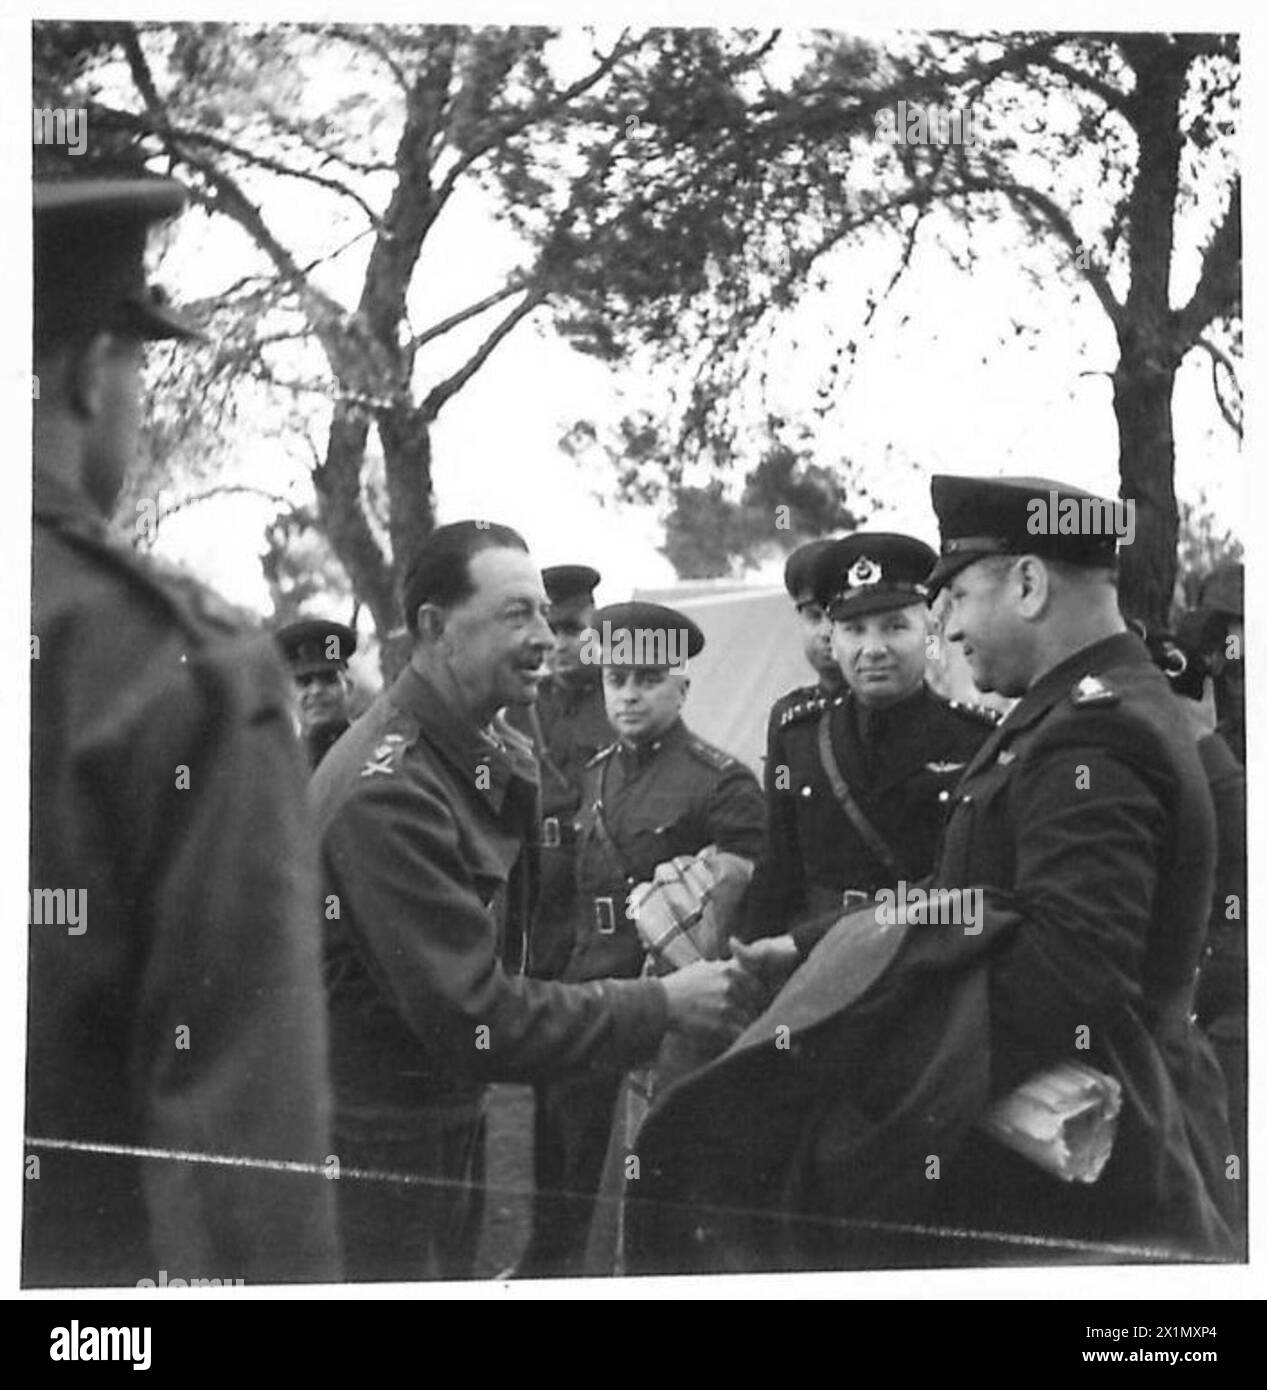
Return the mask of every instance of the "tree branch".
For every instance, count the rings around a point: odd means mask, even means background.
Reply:
[[[1189,301],[1171,317],[1181,355],[1197,343],[1202,334],[1214,319],[1234,313],[1240,304],[1242,243],[1241,210],[1241,182],[1239,174],[1233,183],[1226,213],[1211,238],[1204,255],[1200,277]]]
[[[509,284],[479,301],[447,317],[421,332],[410,341],[407,349],[411,354],[424,345],[524,289],[526,285],[522,281]]]
[[[431,389],[422,402],[420,409],[429,422],[434,420],[440,410],[466,383],[480,368],[499,344],[519,322],[539,306],[547,296],[543,289],[534,289],[502,320],[471,357],[459,370]]]

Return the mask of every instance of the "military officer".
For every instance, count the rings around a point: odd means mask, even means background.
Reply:
[[[594,591],[602,577],[590,566],[570,564],[544,568],[541,576],[550,604],[549,623],[554,639],[549,675],[542,683],[536,703],[511,714],[512,723],[532,737],[540,765],[542,801],[541,854],[541,889],[529,947],[529,973],[540,978],[557,978],[566,963],[572,947],[572,908],[577,814],[580,804],[583,769],[599,750],[610,742],[612,735],[603,698],[600,665],[581,661],[582,641],[594,618]]]
[[[861,903],[877,889],[901,879],[916,880],[929,872],[951,791],[968,760],[998,720],[993,711],[942,699],[924,681],[929,624],[925,581],[936,557],[930,547],[907,535],[866,531],[815,546],[805,581],[817,610],[825,614],[833,668],[841,674],[842,686],[834,692],[824,687],[776,705],[772,718],[765,775],[769,830],[768,849],[749,896],[747,937],[775,936],[797,923],[848,903]]]
[[[689,686],[685,662],[703,648],[704,634],[686,615],[658,604],[631,601],[598,610],[592,654],[600,659],[607,713],[618,737],[594,758],[586,770],[577,851],[575,911],[576,943],[562,978],[571,981],[638,976],[646,953],[624,907],[631,887],[652,879],[657,865],[711,845],[755,862],[762,849],[764,820],[760,789],[745,766],[691,732],[680,716]],[[562,1192],[540,1192],[534,1211],[534,1232],[519,1273],[560,1277],[580,1274],[622,1074],[610,1068],[549,1086],[546,1114]]]
[[[640,1203],[625,1229],[635,1266],[769,1267],[790,1260],[816,1264],[922,1263],[1023,1252],[1031,1260],[1047,1241],[1061,1259],[1097,1240],[1229,1258],[1239,1162],[1231,1149],[1218,1066],[1192,1020],[1193,991],[1213,879],[1214,829],[1210,793],[1184,712],[1117,608],[1114,532],[1109,503],[1047,479],[933,479],[943,550],[928,585],[949,588],[948,638],[961,644],[979,688],[1019,699],[959,780],[931,883],[939,898],[848,914],[821,938],[768,1010],[723,1058],[670,1092],[642,1127]],[[1095,1181],[1068,1181],[977,1130],[994,1104],[1037,1076],[1088,1066],[1120,1087],[1121,1108],[1105,1167]],[[782,937],[734,949],[752,967],[794,964],[805,947]],[[1056,510],[1075,530],[1030,525]],[[910,1229],[876,1228],[887,1222],[920,1224],[919,1246],[912,1251]],[[1015,1236],[1000,1248],[990,1232]]]
[[[301,737],[310,767],[314,769],[350,724],[351,679],[348,673],[348,660],[356,650],[357,634],[343,623],[320,618],[308,618],[289,624],[277,633],[277,642],[290,668],[297,696]]]
[[[272,1282],[339,1277],[331,1188],[320,1167],[330,1150],[330,1098],[319,956],[310,925],[316,899],[301,757],[291,728],[286,677],[270,640],[248,635],[226,605],[185,577],[165,573],[110,537],[105,526],[136,448],[144,345],[151,339],[188,339],[192,332],[145,288],[146,228],[180,210],[185,191],[168,179],[78,177],[35,186],[35,368],[33,595],[31,909],[22,1280],[28,1286],[134,1285],[161,1277]],[[313,1173],[269,1171],[279,1160],[311,1164]]]
[[[1199,609],[1210,618],[1207,634],[1209,641],[1208,653],[1214,678],[1219,732],[1243,766],[1245,762],[1244,613],[1244,582],[1243,565],[1231,562],[1214,570],[1203,583],[1199,597]]]
[[[470,1276],[481,1222],[485,1094],[488,1081],[537,1081],[606,1066],[615,1073],[653,1057],[670,1028],[702,1036],[725,1035],[751,982],[730,962],[701,962],[662,980],[611,979],[587,973],[566,984],[529,978],[503,962],[524,960],[523,943],[534,905],[539,827],[538,772],[531,745],[500,713],[535,699],[552,642],[541,578],[517,532],[489,521],[462,521],[436,529],[411,558],[402,586],[406,623],[414,643],[410,663],[330,752],[313,777],[325,888],[326,963],[336,1104],[336,1153],[349,1167],[414,1176],[416,1182],[341,1181],[337,1194],[349,1274],[356,1279]]]

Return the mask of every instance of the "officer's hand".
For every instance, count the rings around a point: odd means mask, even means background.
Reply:
[[[790,934],[776,937],[762,938],[748,944],[732,939],[730,946],[732,957],[770,991],[779,990],[801,963],[800,951]]]
[[[733,961],[698,961],[660,979],[668,995],[670,1027],[703,1039],[728,1043],[757,1015],[763,1002],[764,992],[753,977]]]

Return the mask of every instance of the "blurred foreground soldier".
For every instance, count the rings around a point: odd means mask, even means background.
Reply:
[[[331,620],[314,618],[300,620],[279,630],[276,640],[291,671],[297,697],[301,736],[311,769],[315,768],[337,740],[350,726],[351,679],[348,673],[348,661],[357,648],[357,635],[350,627]]]
[[[314,775],[326,893],[326,954],[336,1098],[336,1151],[343,1165],[412,1177],[408,1182],[346,1178],[337,1185],[349,1275],[362,1280],[470,1276],[481,1222],[485,1093],[487,1081],[533,1081],[599,1067],[619,1071],[653,1056],[670,1027],[722,1038],[731,1033],[752,980],[732,963],[703,963],[661,981],[590,978],[583,985],[538,981],[508,971],[501,962],[522,959],[536,891],[540,790],[531,745],[498,712],[535,699],[552,642],[541,578],[517,532],[492,523],[468,521],[437,528],[409,563],[403,583],[404,616],[415,644],[409,665],[331,752]]]
[[[331,1185],[323,1177],[196,1160],[204,1156],[323,1163],[331,1148],[325,1026],[302,764],[290,725],[286,676],[268,639],[244,636],[224,605],[192,582],[163,574],[107,537],[105,525],[136,447],[144,342],[195,336],[148,293],[142,276],[146,227],[179,211],[184,190],[168,180],[81,180],[35,186],[36,372],[33,589],[31,909],[26,1113],[28,1170],[24,1185],[23,1282],[29,1286],[103,1285],[197,1278],[253,1283],[338,1278]],[[90,1151],[94,1144],[164,1150],[157,1160]]]
[[[924,683],[929,626],[926,580],[937,556],[916,538],[891,533],[861,532],[814,547],[805,581],[815,612],[825,613],[832,667],[845,681],[837,691],[822,686],[781,699],[772,712],[764,774],[770,841],[748,899],[746,938],[778,935],[799,921],[863,902],[879,888],[928,874],[951,793],[970,757],[998,720],[992,711],[944,700]]]
[[[1033,1259],[1046,1238],[1057,1258],[1130,1259],[1122,1248],[1070,1249],[1061,1240],[1137,1243],[1176,1254],[1235,1255],[1230,1223],[1242,1166],[1232,1152],[1218,1067],[1190,1015],[1214,869],[1214,833],[1209,791],[1182,708],[1117,609],[1113,505],[1047,480],[936,478],[932,484],[943,549],[929,588],[950,587],[947,638],[961,643],[979,689],[1022,697],[973,758],[958,785],[931,884],[844,918],[824,936],[767,1011],[720,1060],[670,1092],[647,1119],[640,1143],[642,1181],[626,1227],[635,1269],[821,1267]],[[1094,1082],[1099,1149],[1081,1181],[1062,1179],[1070,1154],[1054,1145],[1029,1143],[1029,1158],[980,1130],[1023,1085],[1048,1095],[1034,1104],[1059,1116],[1069,1087],[1038,1084],[1056,1076]],[[774,979],[800,956],[788,937],[735,947],[735,954]],[[1077,531],[1034,530],[1030,523],[1052,494]],[[908,1222],[980,1233],[972,1237],[866,1229],[865,1222]],[[1008,1144],[1032,1141],[1033,1124],[1012,1129]],[[1024,1233],[1013,1246],[988,1233]]]
[[[604,607],[595,614],[591,657],[600,664],[608,716],[618,736],[587,767],[578,841],[575,908],[576,942],[563,978],[570,981],[639,976],[648,951],[625,908],[632,889],[655,880],[657,868],[681,856],[694,856],[708,846],[754,863],[762,850],[764,817],[759,787],[750,771],[732,757],[692,734],[680,716],[689,687],[686,665],[703,647],[703,633],[685,614],[654,603],[633,602]],[[574,1277],[582,1274],[586,1245],[622,1080],[622,1070],[606,1067],[560,1081],[547,1088],[545,1150],[559,1191],[539,1191],[534,1210],[534,1235],[519,1269],[520,1276]]]

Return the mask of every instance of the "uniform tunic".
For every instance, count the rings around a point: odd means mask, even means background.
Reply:
[[[751,772],[734,758],[696,736],[679,720],[660,738],[639,746],[615,743],[603,750],[587,767],[578,841],[574,948],[563,977],[568,981],[637,976],[646,953],[624,907],[631,887],[652,878],[657,865],[680,855],[692,855],[709,845],[756,861],[763,847],[763,808],[759,787]],[[580,1276],[621,1081],[620,1071],[600,1070],[547,1087],[537,1140],[538,1193],[534,1206],[534,1232],[520,1272],[537,1276]]]
[[[574,980],[636,975],[641,969],[645,953],[633,923],[624,915],[625,898],[636,883],[650,880],[657,865],[679,855],[693,855],[708,845],[756,861],[764,847],[764,814],[759,788],[751,772],[741,762],[697,737],[679,720],[659,739],[637,747],[617,742],[604,749],[586,769],[583,804],[579,817],[575,911],[576,943],[563,978]]]
[[[543,685],[533,711],[515,711],[510,720],[514,726],[533,737],[540,766],[541,788],[540,893],[530,939],[528,972],[540,978],[556,978],[564,969],[573,945],[573,904],[577,826],[585,767],[613,737],[604,702],[600,668],[590,667],[566,682],[554,676]]]
[[[311,1280],[339,1277],[331,1186],[320,1171],[310,1176],[169,1159],[149,1160],[60,1150],[39,1140],[82,1141],[323,1164],[330,1151],[330,1103],[310,827],[305,812],[305,773],[290,724],[288,681],[269,640],[244,636],[226,606],[187,579],[164,575],[113,543],[88,505],[40,479],[36,480],[33,631],[40,645],[32,664],[31,885],[43,920],[30,925],[26,1153],[39,1159],[39,1177],[25,1182],[23,1280],[28,1286],[134,1284],[141,1279]],[[87,893],[84,930],[48,923],[43,893]]]
[[[748,896],[745,938],[782,934],[800,919],[839,905],[845,890],[869,893],[893,883],[895,876],[862,837],[834,793],[819,751],[819,727],[825,713],[829,715],[831,744],[840,773],[866,817],[903,867],[902,876],[913,881],[929,873],[952,791],[969,759],[999,720],[994,711],[944,700],[922,683],[911,695],[886,708],[868,708],[847,691],[831,694],[820,686],[802,688],[782,697],[772,708],[767,735],[765,795],[769,821],[768,848]]]
[[[928,925],[878,931],[871,913],[847,918],[824,937],[770,1008],[724,1057],[671,1092],[642,1128],[642,1205],[629,1216],[635,1268],[761,1268],[792,1264],[932,1263],[1009,1254],[990,1242],[936,1241],[788,1221],[793,1216],[912,1221],[1076,1240],[1136,1242],[1186,1252],[1231,1256],[1236,1176],[1218,1067],[1191,1017],[1194,977],[1205,934],[1215,859],[1210,791],[1182,710],[1139,639],[1125,633],[1088,646],[1040,678],[977,753],[958,787],[932,883],[950,888],[981,888],[978,930]],[[1065,1183],[973,1130],[989,1105],[1034,1074],[1061,1061],[1084,1062],[1118,1079],[1124,1094],[1113,1152],[1098,1183]],[[752,1217],[733,1218],[704,1206],[744,1208]],[[939,1158],[938,1181],[929,1181],[928,1155]]]

